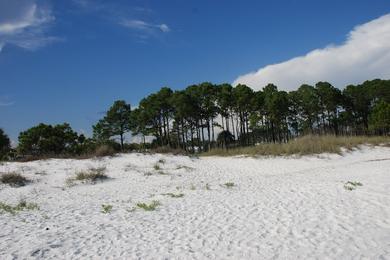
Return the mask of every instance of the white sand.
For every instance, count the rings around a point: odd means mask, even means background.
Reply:
[[[14,215],[6,213],[0,214],[0,259],[34,259],[39,258],[64,259],[281,259],[390,259],[390,148],[367,148],[343,155],[327,155],[296,158],[251,158],[237,157],[221,158],[213,157],[200,159],[178,156],[130,154],[99,160],[50,160],[25,163],[8,163],[0,166],[0,172],[17,171],[35,181],[19,189],[0,184],[0,202],[15,204],[22,198],[39,204],[40,211],[24,211]],[[65,180],[79,170],[106,165],[110,179],[96,184],[81,184],[71,187],[66,187]],[[154,211],[131,210],[139,202],[150,202],[157,199],[163,204]],[[358,181],[364,185],[352,191],[346,190],[343,184],[348,181]],[[158,174],[153,165],[161,158],[167,161],[161,166],[166,175]],[[101,213],[102,204],[113,204],[112,212],[108,214]],[[181,198],[173,198],[161,194],[170,192],[185,195]],[[222,185],[227,182],[233,182],[235,186],[229,189]],[[176,169],[180,166],[192,167]],[[154,173],[150,177],[144,173]]]

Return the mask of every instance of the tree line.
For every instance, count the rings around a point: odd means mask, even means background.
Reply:
[[[87,138],[74,132],[68,124],[54,126],[41,124],[20,133],[18,151],[25,153],[81,153],[95,148],[100,144],[108,144],[121,150],[132,149],[124,140],[129,133],[142,137],[141,147],[167,147],[184,150],[188,152],[205,151],[218,147],[226,148],[253,145],[266,142],[286,142],[292,138],[308,134],[357,135],[388,135],[390,131],[390,80],[375,79],[358,85],[349,85],[341,90],[326,82],[319,82],[313,86],[305,84],[293,91],[281,91],[273,84],[269,84],[259,91],[255,91],[246,85],[240,84],[234,87],[229,84],[214,84],[207,82],[189,86],[182,90],[174,91],[166,86],[141,100],[137,108],[131,109],[131,105],[122,100],[115,101],[103,117],[93,127],[93,138]],[[154,136],[152,143],[145,142],[148,136]]]

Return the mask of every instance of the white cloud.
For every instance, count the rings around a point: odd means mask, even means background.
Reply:
[[[169,32],[170,30],[170,28],[165,24],[158,24],[148,23],[144,21],[140,20],[126,20],[126,19],[122,21],[121,20],[120,24],[128,28],[129,28],[141,31],[148,33],[153,33],[157,31],[165,32]]]
[[[260,89],[269,83],[273,83],[281,89],[286,90],[297,89],[302,83],[313,84],[319,81],[328,81],[337,87],[341,88],[349,84],[356,84],[369,79],[380,78],[386,79],[390,78],[390,13],[377,19],[356,27],[349,33],[346,41],[342,45],[336,46],[329,46],[325,48],[313,50],[305,55],[291,59],[281,63],[266,66],[256,71],[238,77],[233,84],[235,85],[239,83],[245,84],[257,90]]]
[[[23,48],[33,50],[59,39],[55,37],[50,37],[45,35],[49,25],[53,22],[55,18],[52,14],[51,9],[47,6],[39,4],[38,0],[22,0],[16,1],[0,0],[0,51],[8,44],[12,44]]]

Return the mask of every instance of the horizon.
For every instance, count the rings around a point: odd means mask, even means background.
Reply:
[[[107,110],[114,100],[123,99],[135,107],[142,98],[165,86],[178,90],[195,83],[205,82],[238,84],[243,83],[256,90],[265,86],[265,82],[274,83],[282,90],[290,90],[298,88],[300,84],[327,81],[339,88],[377,78],[390,79],[388,50],[390,50],[390,4],[385,1],[365,1],[341,3],[334,1],[320,4],[322,13],[316,13],[320,8],[309,1],[266,3],[251,2],[246,6],[237,6],[229,2],[222,5],[217,3],[199,2],[168,4],[160,2],[152,4],[139,1],[130,5],[121,0],[113,4],[102,1],[74,0],[67,3],[55,3],[51,1],[24,0],[17,5],[0,0],[0,69],[3,73],[0,78],[0,125],[15,143],[19,132],[39,123],[54,124],[68,122],[78,132],[91,136],[91,126],[101,118],[101,112]],[[284,19],[276,21],[272,20],[276,12]],[[245,13],[245,17],[232,15],[237,11]],[[218,20],[213,21],[215,12],[219,12]]]

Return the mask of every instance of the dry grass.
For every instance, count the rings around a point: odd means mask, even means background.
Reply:
[[[90,168],[86,171],[82,171],[77,173],[75,177],[73,177],[66,179],[66,185],[70,187],[74,185],[75,181],[79,181],[83,183],[90,183],[94,184],[98,181],[103,181],[107,179],[108,179],[108,177],[105,173],[106,169],[105,167],[102,167],[98,168]]]
[[[0,181],[1,183],[6,184],[7,184],[13,187],[17,187],[24,186],[28,181],[28,179],[21,175],[21,174],[13,172],[9,173],[5,173],[1,174]]]
[[[183,150],[178,148],[172,148],[167,146],[163,146],[161,147],[157,147],[151,150],[154,153],[166,154],[181,155],[185,155],[186,153],[187,152]]]
[[[297,155],[305,155],[325,153],[335,153],[340,154],[343,148],[350,150],[357,148],[361,145],[371,145],[375,146],[382,145],[390,145],[390,137],[380,136],[335,136],[315,136],[310,135],[292,140],[287,143],[265,143],[250,147],[235,148],[229,150],[217,149],[201,154],[205,156],[227,156],[242,155],[259,156],[257,155],[266,156]]]

